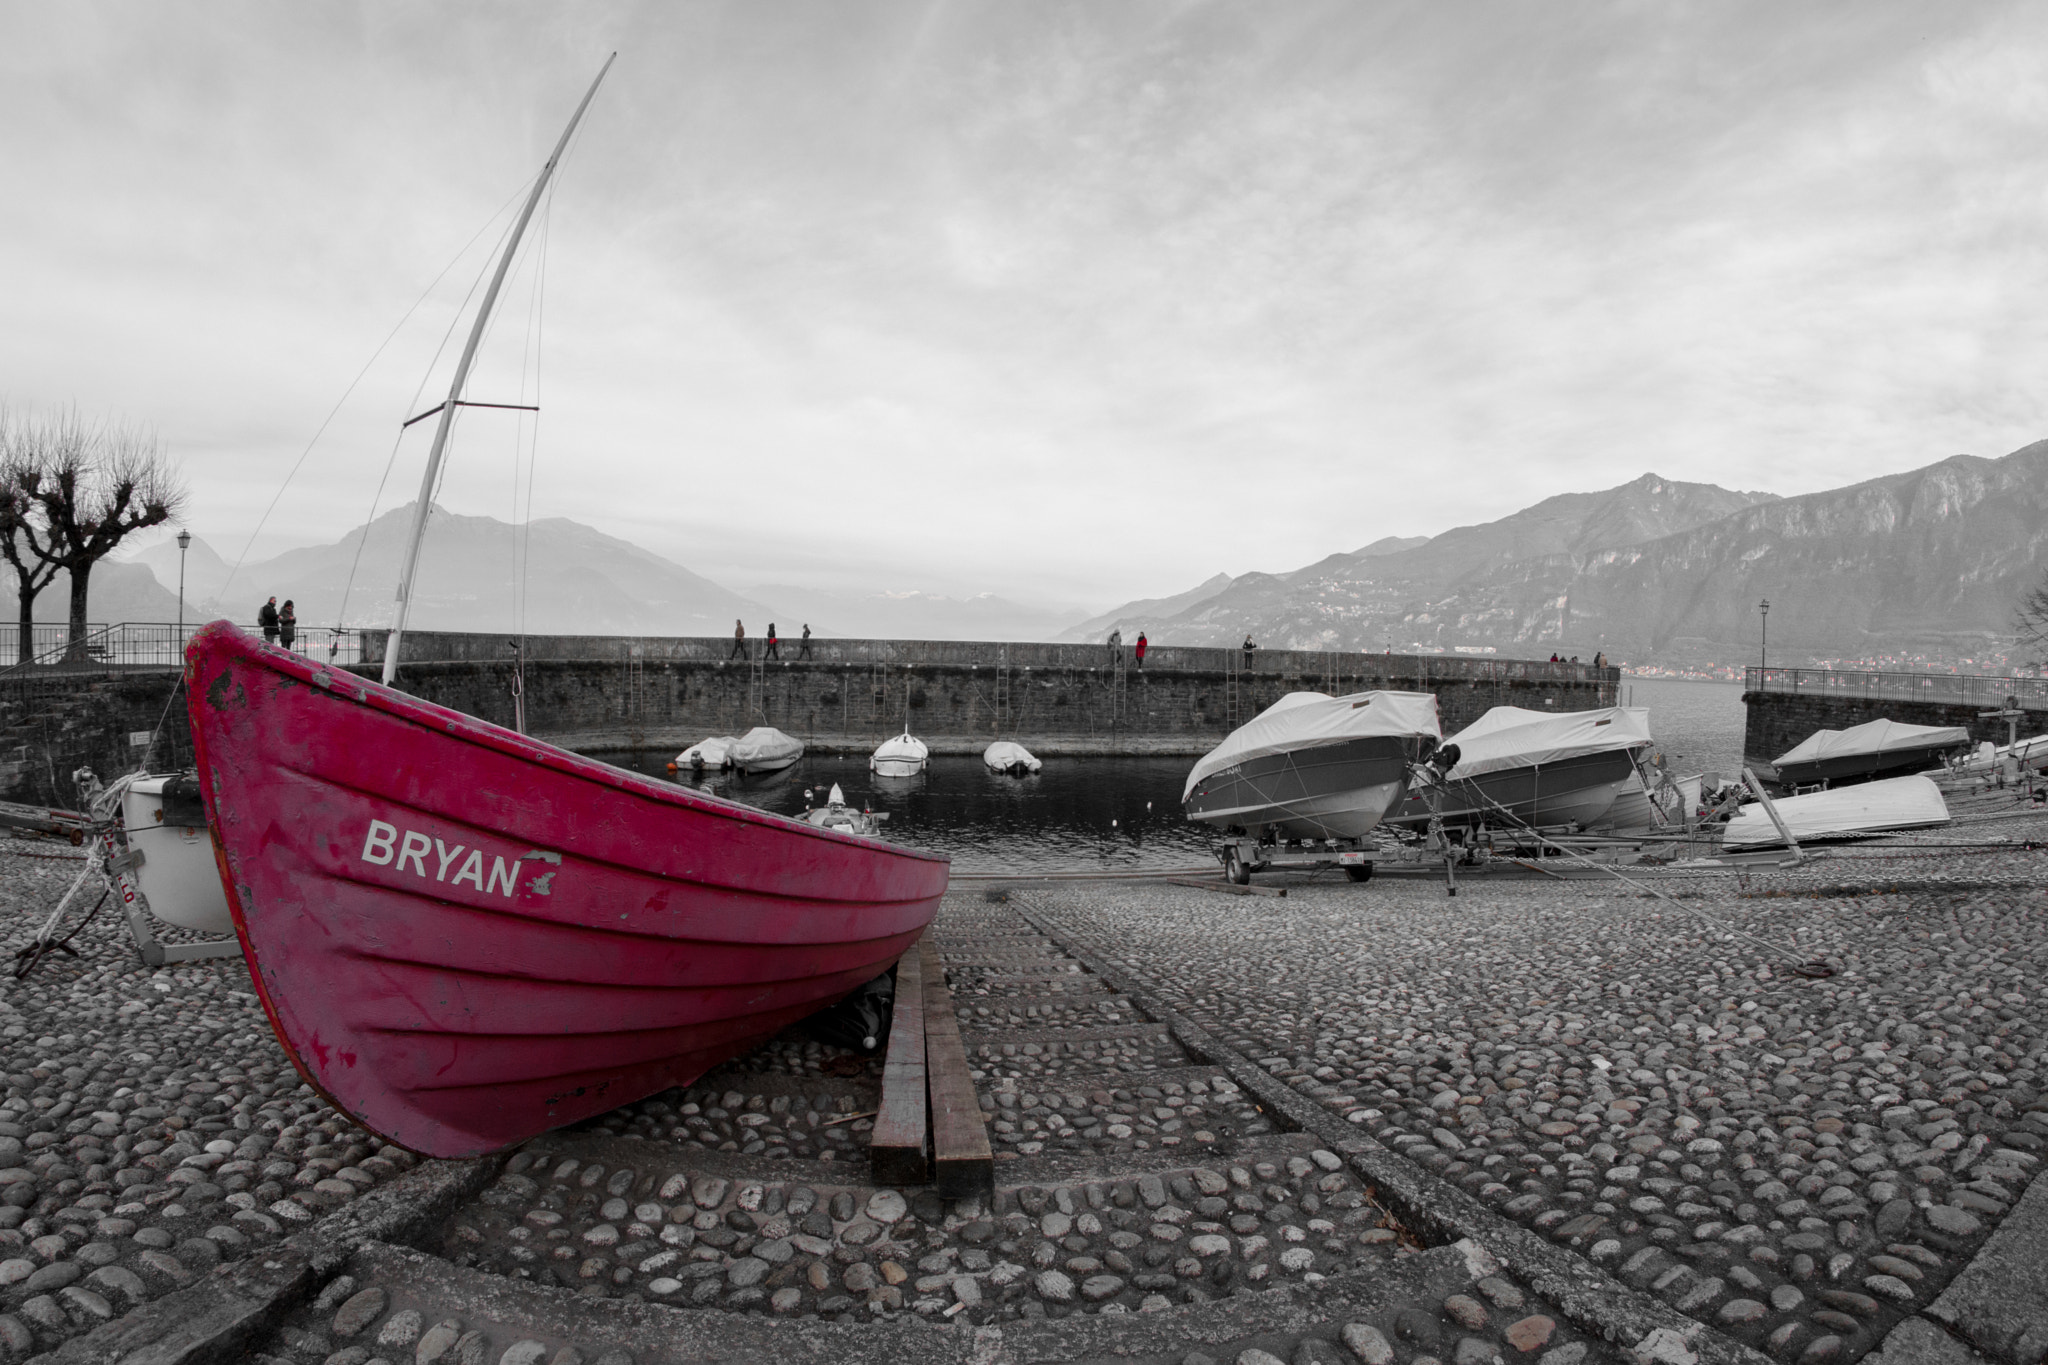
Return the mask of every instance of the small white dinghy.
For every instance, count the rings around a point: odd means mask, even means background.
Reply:
[[[722,769],[729,764],[728,752],[735,739],[731,736],[709,738],[683,751],[677,757],[672,766],[677,769],[701,770],[710,769]]]
[[[755,727],[727,746],[728,765],[744,775],[778,771],[789,767],[802,757],[805,748],[801,742],[772,727]]]
[[[836,783],[831,787],[825,806],[806,810],[801,818],[806,822],[817,827],[865,837],[879,837],[879,823],[890,818],[886,812],[878,814],[854,808],[846,802],[841,787]]]
[[[1774,800],[1775,809],[1794,839],[1803,841],[1943,825],[1951,818],[1940,790],[1930,778],[1914,775],[1851,785],[1820,792]],[[1783,836],[1760,803],[1745,805],[1726,826],[1721,844],[1727,849],[1763,847],[1784,844]]]
[[[989,769],[1016,777],[1037,773],[1044,765],[1022,745],[1012,741],[997,741],[988,746],[983,755],[984,763]]]
[[[882,743],[871,756],[870,769],[873,774],[884,777],[909,777],[918,775],[925,770],[929,757],[928,746],[907,731]]]

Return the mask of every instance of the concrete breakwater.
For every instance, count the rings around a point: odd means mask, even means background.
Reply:
[[[570,748],[681,748],[709,735],[774,725],[822,752],[866,751],[907,724],[938,753],[977,753],[996,737],[1014,738],[1043,754],[1198,754],[1288,691],[1426,690],[1436,693],[1447,732],[1501,703],[1564,711],[1613,704],[1619,670],[1543,662],[1387,654],[1257,651],[1247,666],[1241,651],[1166,647],[1152,650],[1140,670],[1126,648],[1117,659],[1102,645],[814,639],[808,661],[786,640],[779,660],[762,660],[759,641],[749,641],[751,659],[730,658],[730,638],[528,637],[524,682],[530,731]],[[431,632],[406,636],[399,685],[422,698],[501,724],[511,724],[513,671],[507,636]],[[362,672],[372,672],[382,639],[370,646]]]

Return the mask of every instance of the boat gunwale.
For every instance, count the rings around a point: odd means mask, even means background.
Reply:
[[[193,654],[200,649],[224,651],[251,664],[456,741],[473,744],[518,761],[539,764],[575,778],[660,804],[853,846],[875,852],[950,865],[950,856],[811,826],[802,821],[617,767],[384,685],[345,668],[328,665],[258,641],[223,618],[203,626],[187,644],[186,684],[192,686]],[[294,765],[281,765],[303,776],[312,776]],[[338,682],[343,677],[355,684],[353,691]]]

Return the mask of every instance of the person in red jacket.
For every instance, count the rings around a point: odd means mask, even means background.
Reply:
[[[1142,669],[1148,642],[1145,634],[1141,631],[1136,640],[1134,648],[1134,653],[1137,667]]]

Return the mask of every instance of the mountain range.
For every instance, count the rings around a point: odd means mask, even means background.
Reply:
[[[1838,489],[1786,498],[1648,475],[1600,492],[1562,494],[1492,522],[1457,527],[1432,537],[1389,537],[1287,572],[1218,573],[1182,593],[1136,601],[1061,628],[1078,613],[997,597],[760,585],[738,593],[629,542],[562,518],[534,521],[524,534],[527,629],[536,633],[727,634],[736,616],[756,635],[772,619],[790,636],[807,620],[820,635],[1100,640],[1113,628],[1163,644],[1233,644],[1248,634],[1267,647],[1487,653],[1516,657],[1606,654],[1629,663],[1731,663],[1755,656],[1761,600],[1770,599],[1771,660],[1995,656],[2010,636],[2014,606],[2048,561],[2048,441],[1993,459],[1965,455]],[[296,599],[301,621],[329,625],[343,613],[352,626],[386,623],[411,508],[396,509],[329,545],[291,550],[235,572],[198,539],[185,557],[188,620],[220,612],[247,621],[266,595]],[[435,508],[412,618],[422,628],[511,630],[519,527]],[[93,619],[170,620],[177,611],[178,548],[167,540],[94,570]],[[38,618],[62,619],[67,593],[62,579],[38,599]],[[11,584],[0,579],[0,611],[12,618]]]
[[[1556,496],[1496,522],[1455,528],[1407,549],[1334,555],[1293,572],[1215,579],[1178,598],[1133,603],[1089,622],[1097,635],[1113,628],[1165,643],[1223,645],[1249,634],[1265,647],[1482,652],[1528,657],[1551,653],[1673,663],[1739,661],[1758,649],[1759,603],[1768,597],[1773,660],[1917,655],[1959,657],[1996,653],[2009,637],[2017,598],[2042,576],[2048,521],[2048,441],[1997,459],[1958,455],[1921,469],[1790,499],[1649,475],[1604,492]]]

